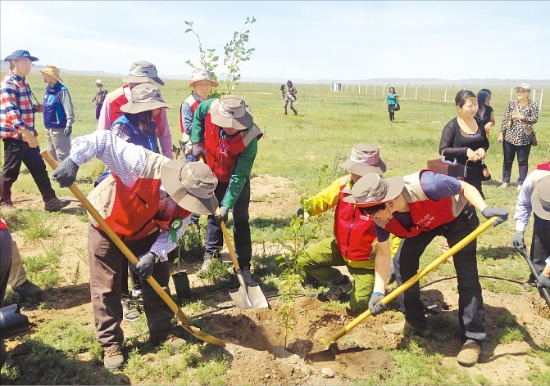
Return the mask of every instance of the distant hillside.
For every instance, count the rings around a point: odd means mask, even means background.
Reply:
[[[427,78],[412,78],[408,79],[402,78],[382,78],[343,80],[337,78],[331,79],[320,79],[316,80],[292,78],[293,82],[297,83],[316,84],[329,84],[332,82],[339,82],[343,84],[355,84],[384,85],[393,84],[401,86],[406,84],[415,85],[447,85],[466,84],[470,85],[474,84],[479,85],[515,85],[525,82],[529,83],[533,86],[550,85],[550,79],[479,79],[475,78],[467,79],[449,79]],[[82,71],[78,70],[71,70],[60,68],[61,72],[66,74],[104,78],[107,77],[123,77],[128,74],[112,73],[101,70]],[[242,77],[241,82],[285,84],[288,79],[284,78],[272,78]],[[190,79],[192,74],[174,75],[161,74],[161,78],[166,79]],[[9,62],[0,61],[0,70],[4,73],[8,71],[9,67]],[[33,66],[32,72],[38,72],[45,66],[37,64]]]

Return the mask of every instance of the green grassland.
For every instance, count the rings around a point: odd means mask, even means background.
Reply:
[[[406,175],[424,168],[428,159],[436,158],[442,127],[457,114],[453,102],[442,102],[445,87],[433,86],[428,100],[428,86],[418,87],[418,100],[411,85],[393,124],[389,121],[381,85],[377,85],[377,95],[373,95],[374,87],[369,85],[367,95],[363,84],[360,93],[357,85],[346,87],[342,93],[330,93],[330,85],[296,83],[298,91],[297,115],[283,115],[283,101],[278,84],[243,83],[235,87],[234,93],[243,97],[250,106],[256,123],[264,131],[252,175],[268,175],[285,177],[291,181],[289,188],[303,196],[311,195],[345,171],[336,166],[349,156],[353,143],[366,142],[378,145],[388,168],[386,176]],[[513,252],[509,241],[514,232],[514,222],[511,217],[509,222],[485,232],[478,241],[479,274],[521,280],[527,279],[528,270],[521,257]],[[491,132],[491,146],[485,159],[494,178],[483,187],[489,206],[505,207],[513,215],[517,193],[514,186],[506,190],[499,189],[502,165],[502,147],[496,141],[504,109],[510,95],[510,85],[492,86],[496,125]],[[84,333],[82,327],[74,322],[69,326],[82,335],[79,340],[57,349],[68,353],[63,363],[51,363],[51,370],[61,365],[67,373],[48,374],[54,379],[41,378],[46,383],[127,383],[129,379],[104,372],[83,376],[73,362],[84,344],[95,360],[100,360],[99,348],[90,335],[90,325]],[[400,373],[391,378],[373,380],[374,383],[403,384],[433,384],[445,382],[447,369],[432,355],[405,347],[391,353],[399,361]],[[76,116],[72,137],[91,133],[96,129],[95,106],[89,102],[95,94],[94,78],[70,75],[66,83],[73,100]],[[294,212],[297,202],[276,218],[266,217],[252,223],[252,236],[255,243],[279,243]],[[148,356],[148,366],[137,366],[139,353],[132,353],[125,374],[134,382],[172,383],[176,382],[191,383],[198,381],[166,373],[150,378],[163,366]],[[161,91],[166,101],[174,107],[168,114],[174,145],[180,139],[179,106],[190,92],[184,80],[167,80]],[[531,149],[530,171],[538,164],[549,160],[550,97],[547,97],[535,128],[540,145]],[[226,365],[224,358],[215,357],[200,365],[195,375],[208,374],[213,378],[199,381],[203,383],[221,384],[220,375]],[[93,181],[102,169],[101,163],[95,160],[81,167],[76,183],[85,194],[92,189]],[[50,332],[39,331],[33,347],[41,359],[47,361],[53,350],[39,336],[46,334],[60,337],[66,335],[57,325],[49,324]],[[483,279],[483,286],[495,292],[518,293],[518,286],[508,282]],[[40,195],[29,174],[23,172],[12,189]],[[19,382],[32,382],[34,378],[26,378],[20,369],[5,366],[1,375]],[[454,275],[454,269],[448,263],[422,279],[422,285],[437,277]],[[40,99],[45,87],[38,73],[32,73],[28,78],[35,95]],[[458,90],[465,88],[477,92],[485,84],[451,85],[446,98],[451,101]],[[432,243],[422,258],[421,265],[425,265],[440,254],[440,244]],[[550,375],[535,368],[532,377],[534,383],[547,384]],[[319,237],[332,233],[331,215],[321,218],[323,229]],[[111,91],[122,85],[120,78],[103,78],[107,88]],[[41,146],[45,149],[42,116],[37,113],[37,124]],[[472,380],[463,374],[458,376],[459,383],[485,384],[483,379]],[[422,365],[430,369],[432,374],[420,380],[412,374],[422,370]],[[188,349],[189,363],[196,363],[197,344]],[[62,189],[54,182],[54,187],[60,196],[71,196],[69,189]],[[25,231],[23,215],[15,231]],[[29,240],[42,234],[38,230],[28,233]],[[512,181],[517,180],[517,164],[513,164]],[[533,353],[548,362],[547,352]],[[506,338],[496,337],[491,339],[523,339],[512,334]],[[253,256],[258,261],[271,256]],[[183,369],[166,367],[181,374]],[[3,164],[3,150],[0,150],[0,165]],[[402,87],[396,84],[397,93],[402,94]],[[530,241],[530,228],[525,237]],[[54,213],[47,216],[66,216]]]

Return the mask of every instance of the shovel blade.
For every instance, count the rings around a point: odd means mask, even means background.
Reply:
[[[249,286],[247,287],[247,291],[248,297],[252,304],[252,308],[269,308],[269,305],[266,298],[258,284],[254,284],[256,285]]]
[[[235,304],[238,308],[243,309],[250,309],[254,308],[246,290],[246,287],[241,286],[237,290],[231,291],[229,293]]]

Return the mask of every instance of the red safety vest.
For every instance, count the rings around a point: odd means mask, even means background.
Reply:
[[[4,219],[0,218],[0,230],[8,230],[8,228],[6,223]]]
[[[251,143],[254,138],[259,138],[263,135],[258,127],[254,125],[249,129],[238,132],[234,135],[221,139],[221,135],[222,128],[212,123],[210,111],[208,112],[204,121],[204,147],[206,154],[206,162],[220,182],[228,183],[235,167],[240,153]]]
[[[186,132],[185,131],[182,113],[182,108],[185,102],[187,102],[190,106],[192,112],[194,113],[196,109],[201,102],[201,101],[196,100],[192,93],[180,106],[180,128],[182,133]]]
[[[335,210],[334,221],[334,234],[338,248],[342,255],[349,260],[360,261],[365,261],[369,260],[373,242],[376,238],[376,234],[373,222],[372,217],[361,214],[358,207],[352,204],[343,201],[344,198],[350,194],[343,192],[347,185],[347,178],[345,181],[340,187],[339,200]]]
[[[420,184],[420,174],[425,170],[405,177],[405,188],[409,192],[409,196],[412,197],[412,201],[408,202],[410,214],[414,224],[410,230],[405,229],[394,217],[385,225],[385,230],[401,238],[409,238],[417,236],[422,232],[427,232],[452,221],[460,214],[464,207],[466,202],[462,200],[457,200],[456,196],[445,197],[438,201],[433,201],[427,198]]]
[[[163,161],[169,160],[161,155],[150,153],[147,158],[147,163],[142,175],[131,188],[126,188],[118,176],[113,174],[100,183],[89,195],[89,199],[115,233],[127,240],[138,240],[151,234],[159,229],[166,230],[175,218],[186,218],[191,213],[178,206],[176,211],[167,218],[160,219],[156,217],[159,209],[160,197],[160,172]],[[97,228],[102,228],[92,220],[92,224]]]
[[[550,171],[550,162],[546,163],[545,163],[537,165],[537,170],[545,170]]]

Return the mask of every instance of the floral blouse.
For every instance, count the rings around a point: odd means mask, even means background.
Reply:
[[[516,146],[519,146],[531,144],[529,131],[534,131],[533,125],[538,121],[539,110],[537,104],[531,101],[525,106],[521,106],[517,100],[511,100],[508,104],[505,110],[500,132],[504,134],[504,140]],[[518,113],[524,116],[524,120],[516,120],[512,121],[512,115],[516,114]]]

